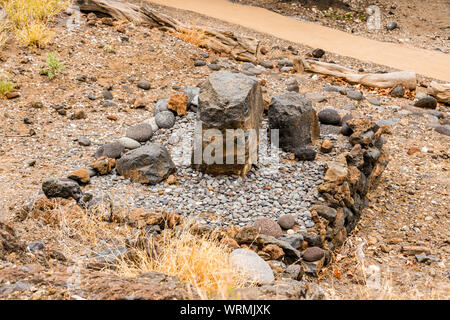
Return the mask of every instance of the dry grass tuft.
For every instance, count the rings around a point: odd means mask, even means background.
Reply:
[[[131,260],[124,260],[119,264],[118,272],[126,276],[133,276],[144,272],[155,271],[178,277],[181,281],[185,281],[193,285],[202,299],[218,298],[223,299],[233,298],[233,289],[250,285],[248,279],[242,274],[237,273],[233,270],[229,261],[230,248],[225,244],[220,242],[216,235],[210,234],[197,236],[192,233],[192,225],[186,225],[181,229],[165,229],[159,240],[150,242],[151,250],[145,249],[136,249]]]
[[[55,33],[48,27],[42,23],[37,23],[33,22],[19,29],[15,29],[15,34],[16,32],[17,37],[21,43],[27,46],[34,47],[45,47],[53,38]]]
[[[48,27],[48,23],[51,22],[54,17],[68,7],[69,3],[68,1],[58,0],[0,0],[0,5],[6,13],[8,20],[12,23],[14,31],[21,43],[33,47],[43,47],[53,38],[54,32]],[[0,45],[2,37],[4,37],[0,31]]]
[[[7,21],[1,20],[1,17],[0,20],[0,49],[4,47],[9,39],[9,36],[10,26]]]

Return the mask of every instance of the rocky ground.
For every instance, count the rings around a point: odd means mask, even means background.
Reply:
[[[359,0],[327,0],[313,1],[307,0],[289,1],[267,0],[233,0],[233,2],[252,5],[262,7],[284,15],[338,29],[343,31],[381,41],[400,43],[422,48],[449,53],[449,40],[448,32],[450,25],[450,4],[448,0],[428,1],[421,2],[382,0],[375,1]],[[370,16],[366,9],[375,4],[380,9],[381,29],[377,30],[370,30],[366,24]]]
[[[107,298],[137,296],[148,298],[197,298],[190,288],[161,274],[144,275],[133,279],[125,279],[110,271],[88,271],[86,264],[88,253],[111,249],[118,232],[125,236],[135,232],[126,226],[112,224],[98,235],[96,245],[79,241],[73,236],[70,243],[60,243],[64,230],[57,234],[48,224],[21,216],[23,205],[38,197],[44,178],[64,177],[74,170],[85,167],[93,161],[93,155],[101,145],[122,138],[130,128],[153,116],[156,103],[190,86],[196,87],[217,69],[242,71],[263,81],[263,98],[268,102],[274,96],[290,91],[296,91],[312,100],[317,112],[331,106],[342,116],[348,114],[365,117],[390,128],[386,143],[391,159],[358,224],[330,266],[324,267],[318,277],[307,279],[307,286],[319,285],[323,291],[295,288],[278,298],[304,297],[307,291],[310,297],[354,298],[448,298],[449,282],[448,265],[449,245],[448,222],[449,178],[449,113],[448,106],[439,104],[435,110],[413,107],[415,95],[425,92],[425,87],[399,98],[390,96],[388,92],[356,87],[366,98],[359,101],[344,93],[349,85],[336,79],[309,74],[282,73],[276,66],[280,60],[306,55],[313,49],[295,45],[196,15],[166,8],[157,9],[183,21],[229,29],[261,39],[268,52],[265,57],[275,68],[254,66],[208,52],[159,30],[128,24],[112,26],[98,22],[90,26],[84,14],[80,28],[69,31],[65,26],[68,15],[62,14],[55,26],[59,32],[50,48],[31,50],[10,42],[1,52],[2,70],[10,73],[20,92],[20,98],[1,101],[0,156],[1,218],[14,226],[18,240],[5,228],[0,230],[17,241],[16,253],[0,256],[0,295],[5,298]],[[194,216],[207,225],[249,225],[262,216],[275,219],[284,214],[293,214],[300,232],[313,227],[315,223],[309,208],[320,196],[316,189],[323,181],[324,165],[344,151],[347,146],[338,126],[322,124],[319,142],[313,147],[318,151],[316,161],[296,161],[291,153],[282,152],[279,171],[262,175],[262,168],[255,168],[244,178],[216,178],[196,172],[185,163],[180,143],[193,128],[194,111],[185,116],[177,117],[173,128],[159,129],[150,140],[166,145],[179,169],[172,180],[151,186],[131,182],[114,171],[111,175],[93,176],[83,190],[98,196],[108,196],[114,206],[174,211],[179,214]],[[66,64],[65,70],[52,81],[39,74],[39,66],[45,63],[45,53],[53,51]],[[353,68],[375,72],[386,68],[325,53],[325,58]],[[274,287],[242,293],[244,297],[274,298]],[[74,274],[82,279],[83,293],[66,286]],[[46,250],[20,250],[21,245],[44,241]],[[331,140],[335,147],[331,153],[319,152],[323,140]],[[105,288],[101,284],[106,276],[118,285]],[[147,296],[149,287],[158,288],[154,296]],[[444,51],[449,47],[441,46],[436,39],[431,42]],[[425,86],[430,79],[420,78],[420,82]],[[267,127],[267,116],[262,127]]]

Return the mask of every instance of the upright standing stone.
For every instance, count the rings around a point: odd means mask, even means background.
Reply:
[[[209,174],[217,175],[224,174],[235,174],[243,176],[247,174],[253,163],[257,161],[257,154],[259,138],[259,128],[264,108],[264,104],[261,87],[257,79],[238,73],[225,72],[212,73],[200,88],[198,117],[201,130],[196,130],[194,150],[192,159],[194,168]]]
[[[313,107],[311,101],[294,92],[289,92],[282,95],[274,97],[271,100],[268,113],[270,129],[279,129],[279,146],[289,152],[293,152],[315,141],[320,136],[320,129],[316,112]]]

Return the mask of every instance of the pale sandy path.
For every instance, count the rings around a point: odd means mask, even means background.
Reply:
[[[341,31],[311,23],[299,21],[261,8],[241,5],[232,3],[226,0],[149,0],[150,2],[195,12],[227,22],[236,24],[289,41],[304,44],[314,48],[321,48],[327,51],[361,60],[383,65],[402,70],[412,70],[419,74],[444,81],[450,81],[450,55],[438,52],[396,44],[381,42],[349,34]]]

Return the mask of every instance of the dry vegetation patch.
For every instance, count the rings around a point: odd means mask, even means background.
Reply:
[[[0,5],[5,13],[7,20],[3,19],[0,24],[0,45],[4,46],[9,37],[10,30],[14,33],[22,44],[33,47],[43,47],[53,39],[54,33],[48,25],[54,18],[57,15],[68,7],[70,1],[56,0],[0,0]]]
[[[22,211],[17,215],[21,219],[28,220],[34,227],[52,237],[46,241],[56,243],[58,248],[68,258],[73,261],[81,261],[80,252],[90,252],[94,255],[99,242],[113,242],[115,247],[129,248],[127,253],[118,257],[116,262],[103,266],[114,269],[120,277],[133,278],[141,274],[154,271],[177,277],[181,281],[191,284],[202,299],[224,299],[235,298],[234,289],[252,286],[247,277],[233,270],[228,258],[232,248],[222,241],[219,233],[198,234],[194,222],[184,221],[180,216],[163,212],[147,212],[141,209],[132,210],[125,208],[115,209],[116,213],[110,214],[110,207],[104,202],[90,209],[83,209],[70,200],[41,198],[36,201],[31,210],[27,212]],[[152,225],[157,225],[163,228],[160,234],[151,233],[144,231]],[[136,234],[133,225],[141,229],[140,233]],[[142,219],[144,223],[136,223],[136,219]]]
[[[132,259],[123,260],[119,267],[119,273],[128,276],[134,276],[143,272],[155,271],[177,277],[182,281],[188,282],[195,288],[202,299],[216,298],[227,299],[234,297],[234,289],[252,285],[245,276],[233,270],[228,259],[231,249],[214,234],[208,234],[200,236],[192,234],[191,225],[178,230],[166,229],[157,241],[153,241],[150,245],[151,249],[135,249],[133,253]]]

